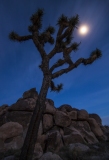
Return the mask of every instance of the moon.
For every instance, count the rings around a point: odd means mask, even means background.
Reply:
[[[88,33],[89,29],[87,25],[83,25],[79,27],[79,34],[84,35],[86,35]]]

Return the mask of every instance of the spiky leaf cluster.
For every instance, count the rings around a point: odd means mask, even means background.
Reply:
[[[78,43],[74,42],[71,47],[72,47],[73,51],[77,51],[80,44],[81,43]]]
[[[67,15],[66,17],[63,13],[59,18],[57,24],[60,25],[65,25],[69,22],[68,21]]]
[[[49,32],[50,34],[54,34],[55,30],[55,28],[51,26],[49,26],[45,31],[45,32]]]
[[[61,83],[62,84],[58,84],[57,87],[56,92],[60,92],[63,88],[63,84]]]
[[[43,32],[38,38],[40,43],[43,45],[48,42],[48,43],[53,44],[54,44],[54,38],[51,36],[49,32]]]
[[[92,51],[90,55],[90,57],[94,57],[99,58],[103,55],[102,54],[101,50],[100,50],[96,48],[96,50]]]
[[[11,40],[16,41],[17,38],[19,37],[17,33],[13,31],[9,34],[9,37]]]
[[[43,9],[38,9],[38,11],[32,15],[30,19],[33,25],[30,25],[28,28],[29,31],[32,32],[33,32],[35,28],[34,27],[38,28],[36,29],[41,29],[42,25],[42,18],[44,13]]]
[[[63,88],[63,84],[62,83],[57,85],[56,87],[53,81],[51,81],[51,85],[50,88],[51,86],[51,91],[58,92],[60,92]]]
[[[77,15],[69,19],[69,24],[75,27],[78,25],[79,21],[79,15],[77,13]]]

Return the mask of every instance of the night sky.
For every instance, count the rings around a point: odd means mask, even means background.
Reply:
[[[0,0],[0,106],[4,104],[10,105],[16,102],[22,95],[25,91],[35,87],[38,92],[40,91],[41,84],[43,76],[41,71],[38,66],[41,61],[41,57],[32,41],[32,40],[20,43],[9,40],[9,32],[14,31],[21,35],[29,35],[28,26],[31,24],[30,19],[31,15],[39,8],[44,8],[45,13],[43,19],[43,24],[42,31],[50,25],[56,27],[56,31],[58,30],[57,21],[60,15],[63,14],[69,17],[69,18],[79,13],[80,26],[85,23],[89,28],[89,32],[83,36],[79,34],[78,29],[76,29],[74,33],[74,37],[73,41],[81,42],[78,52],[72,52],[71,56],[74,61],[81,57],[88,58],[91,52],[97,48],[99,48],[102,52],[102,57],[94,62],[92,65],[85,66],[81,64],[79,67],[73,70],[67,74],[65,74],[55,80],[56,84],[60,83],[64,83],[63,89],[60,93],[50,92],[49,90],[47,97],[52,99],[55,103],[55,107],[58,107],[63,104],[69,104],[73,107],[80,109],[86,109],[90,113],[95,113],[99,114],[103,121],[103,124],[109,125],[109,0],[47,0]],[[53,46],[47,44],[45,49],[48,54],[53,47]],[[56,62],[57,59],[61,57],[61,55],[57,55],[51,62],[52,63]]]

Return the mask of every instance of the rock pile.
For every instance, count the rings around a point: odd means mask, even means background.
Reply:
[[[69,145],[74,146],[74,144],[79,143],[86,145],[89,144],[93,144],[97,143],[102,140],[107,140],[107,138],[103,131],[103,128],[101,118],[96,114],[90,114],[85,110],[84,109],[80,110],[73,108],[69,105],[65,104],[59,107],[60,108],[55,108],[54,103],[51,99],[46,99],[46,108],[41,122],[40,123],[37,142],[35,146],[34,155],[33,160],[37,159],[44,160],[44,155],[49,157],[53,157],[52,152],[58,153],[57,152],[64,146],[65,146]],[[31,90],[24,92],[23,97],[19,99],[16,103],[10,106],[6,105],[1,106],[0,109],[0,151],[7,151],[11,148],[12,149],[17,150],[21,149],[23,144],[24,140],[28,127],[38,96],[38,94],[35,88],[31,89]],[[61,160],[61,158],[57,155],[57,159]],[[54,154],[55,158],[56,154]]]

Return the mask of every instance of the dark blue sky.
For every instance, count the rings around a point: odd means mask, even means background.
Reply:
[[[79,35],[78,30],[75,30],[74,35],[74,41],[81,42],[79,49],[76,53],[72,53],[72,58],[75,62],[75,60],[81,57],[88,57],[93,49],[99,48],[102,52],[102,57],[91,65],[85,66],[81,65],[76,69],[67,74],[62,76],[55,80],[56,83],[64,83],[64,89],[58,94],[49,91],[47,97],[53,99],[56,107],[58,107],[63,104],[69,104],[79,109],[86,109],[90,113],[96,113],[100,115],[103,121],[103,124],[109,124],[109,0],[48,0],[0,0],[0,105],[5,104],[11,105],[16,102],[18,98],[22,97],[23,92],[31,88],[36,87],[36,90],[39,92],[41,86],[42,78],[42,74],[38,66],[41,60],[40,56],[32,41],[30,40],[26,42],[21,43],[10,41],[8,37],[9,33],[14,30],[20,35],[24,35],[28,34],[28,25],[30,25],[30,21],[29,19],[34,12],[39,8],[44,8],[45,14],[43,18],[43,30],[50,24],[56,27],[56,31],[58,28],[56,25],[58,18],[62,13],[70,17],[79,14],[80,24],[88,24],[90,31],[86,36]],[[45,48],[47,53],[51,50],[53,46],[47,45]],[[56,56],[52,61],[53,63],[61,56]]]

